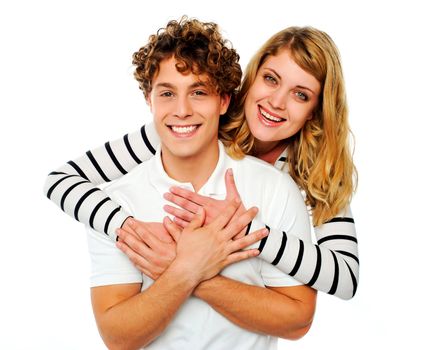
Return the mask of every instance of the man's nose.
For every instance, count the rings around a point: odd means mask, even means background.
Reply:
[[[185,118],[192,115],[193,111],[192,110],[191,102],[189,101],[188,96],[180,98],[179,98],[177,102],[176,109],[175,113],[177,117],[181,118]]]

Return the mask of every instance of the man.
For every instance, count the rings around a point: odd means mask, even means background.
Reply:
[[[316,293],[307,286],[303,286],[271,265],[255,258],[257,250],[241,250],[264,237],[266,232],[259,230],[237,240],[231,240],[257,213],[252,208],[234,220],[230,220],[241,203],[233,201],[216,221],[204,226],[203,210],[179,235],[167,218],[165,223],[176,239],[176,258],[155,282],[140,273],[110,239],[89,229],[89,246],[92,262],[92,303],[96,320],[102,337],[107,346],[112,349],[135,349],[146,346],[150,349],[268,349],[276,346],[276,336],[294,339],[303,335],[309,327],[313,316]],[[135,54],[136,74],[154,117],[154,122],[162,143],[153,159],[143,163],[124,177],[106,188],[108,194],[141,221],[155,222],[164,220],[163,195],[170,186],[182,184],[203,194],[221,199],[225,196],[224,174],[227,169],[232,168],[242,201],[247,207],[258,206],[260,220],[276,228],[299,234],[304,239],[309,239],[309,222],[304,203],[297,187],[286,175],[255,159],[247,158],[237,161],[230,158],[218,140],[219,116],[226,113],[232,94],[239,83],[240,73],[237,52],[227,47],[214,25],[184,19],[179,22],[171,21],[165,29],[150,37],[149,43]]]

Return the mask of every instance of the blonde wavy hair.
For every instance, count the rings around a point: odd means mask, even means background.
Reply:
[[[241,88],[235,99],[231,103],[229,114],[221,118],[219,136],[233,158],[240,158],[245,154],[255,155],[255,139],[248,127],[244,112],[244,105],[248,92],[256,77],[258,70],[268,57],[276,55],[282,50],[288,50],[292,58],[302,69],[311,74],[320,82],[322,90],[312,119],[308,120],[296,134],[287,139],[289,174],[306,194],[306,204],[310,207],[314,226],[320,225],[330,220],[349,204],[357,182],[357,172],[353,162],[349,142],[351,133],[348,122],[348,111],[342,70],[338,50],[332,40],[326,33],[311,27],[290,27],[273,35],[259,50],[250,61],[245,72]]]

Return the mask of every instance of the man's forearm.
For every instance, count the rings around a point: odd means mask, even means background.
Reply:
[[[197,283],[183,276],[183,274],[169,268],[155,283],[146,290],[131,297],[107,309],[97,318],[99,330],[104,341],[110,349],[136,349],[140,347],[145,346],[155,339],[167,326],[172,319],[179,308],[191,294],[194,288]]]
[[[300,301],[266,288],[245,284],[219,275],[198,285],[194,292],[195,296],[205,301],[218,312],[234,323],[243,328],[253,332],[264,333],[275,336],[290,339],[296,339],[305,334],[312,321],[315,303],[306,304]],[[309,288],[304,286],[292,288]]]

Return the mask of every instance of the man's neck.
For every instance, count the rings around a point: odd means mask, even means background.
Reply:
[[[217,165],[219,158],[219,148],[217,142],[214,148],[213,146],[208,152],[199,154],[191,157],[176,157],[162,147],[162,151],[161,158],[164,169],[169,177],[179,182],[187,182],[191,183],[195,191],[198,192],[211,176]]]

